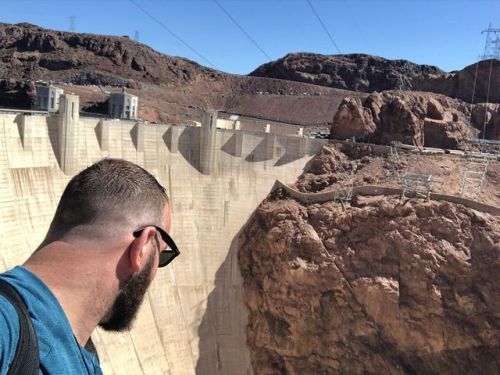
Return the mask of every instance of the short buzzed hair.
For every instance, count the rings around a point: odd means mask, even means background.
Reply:
[[[168,202],[168,198],[165,188],[159,184],[155,177],[141,167],[129,161],[118,159],[106,158],[88,167],[72,178],[64,190],[44,243],[63,238],[69,231],[78,232],[87,227],[91,227],[100,232],[106,232],[110,226],[117,225],[128,227],[135,225],[161,224],[164,207]]]

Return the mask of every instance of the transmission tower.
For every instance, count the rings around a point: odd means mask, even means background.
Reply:
[[[492,59],[500,59],[500,29],[492,27],[491,22],[488,29],[482,31],[482,34],[486,34],[485,48],[482,57],[481,55],[481,60]]]
[[[75,29],[76,20],[76,16],[70,16],[69,19],[69,29],[71,32],[75,32],[76,28]]]
[[[135,30],[134,35],[134,40],[135,42],[139,42],[139,31],[137,30]]]

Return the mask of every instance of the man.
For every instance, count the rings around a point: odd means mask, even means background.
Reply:
[[[171,217],[166,191],[150,173],[133,163],[117,159],[104,159],[81,172],[71,180],[64,191],[45,239],[38,248],[24,264],[0,275],[0,280],[4,280],[15,289],[27,306],[39,344],[40,374],[102,374],[96,354],[87,348],[91,346],[90,335],[97,325],[108,331],[120,331],[129,328],[138,310],[146,291],[157,271],[157,266],[165,266],[180,253],[167,233],[170,229]],[[16,353],[19,338],[20,322],[14,306],[0,294],[0,374],[7,373]]]

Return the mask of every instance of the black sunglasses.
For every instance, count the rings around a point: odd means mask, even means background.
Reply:
[[[148,225],[139,229],[138,229],[133,232],[134,237],[138,238],[141,234],[143,230],[149,227],[154,227],[160,235],[163,241],[167,244],[167,248],[160,251],[159,258],[159,262],[158,267],[164,267],[168,265],[172,260],[180,254],[180,253],[175,243],[166,231],[159,227],[155,225]]]

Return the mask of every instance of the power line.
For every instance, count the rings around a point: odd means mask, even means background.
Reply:
[[[306,0],[310,7],[313,12],[320,23],[324,30],[328,36],[330,40],[340,55],[341,53],[341,52],[328,30],[313,6],[310,0]]]
[[[217,0],[213,0],[213,1],[227,16],[244,34],[269,60],[273,60],[272,59],[259,45],[245,30],[229,13]]]
[[[182,43],[185,46],[193,52],[207,63],[213,68],[218,70],[218,68],[199,52],[191,46],[179,36],[171,30],[163,23],[158,19],[137,3],[137,2],[133,0],[129,0],[130,2],[159,25],[164,29],[172,36]]]

